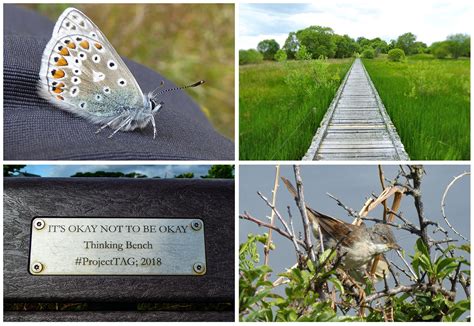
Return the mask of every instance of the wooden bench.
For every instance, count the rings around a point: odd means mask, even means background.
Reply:
[[[159,179],[62,178],[4,178],[4,321],[234,321],[234,180]],[[114,217],[155,218],[200,218],[205,227],[206,274],[199,276],[159,275],[136,276],[118,275],[71,276],[67,275],[32,275],[29,271],[30,237],[32,219],[40,217],[83,217],[106,218]],[[41,310],[52,306],[67,307],[69,303],[79,303],[80,311]],[[25,307],[36,307],[35,310],[21,311]]]

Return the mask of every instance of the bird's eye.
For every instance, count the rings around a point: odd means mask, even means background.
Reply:
[[[388,242],[388,238],[384,235],[382,235],[382,239],[386,242]]]

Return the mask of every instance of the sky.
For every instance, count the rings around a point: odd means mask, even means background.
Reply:
[[[378,174],[377,165],[331,165],[301,166],[305,200],[307,205],[325,214],[336,217],[347,222],[352,222],[352,218],[327,195],[328,192],[341,200],[345,205],[357,211],[361,209],[367,198],[373,193],[378,195],[382,191]],[[275,172],[275,166],[256,166],[240,165],[240,202],[239,213],[246,211],[252,216],[268,222],[267,216],[272,213],[256,192],[261,191],[267,198],[271,199],[271,191],[273,187]],[[425,215],[434,221],[439,222],[442,227],[449,230],[441,214],[441,199],[446,186],[452,181],[454,176],[470,170],[469,166],[459,165],[425,165],[426,174],[423,179],[422,187]],[[452,187],[446,198],[446,213],[452,225],[466,237],[470,240],[470,176],[461,179]],[[283,272],[297,262],[292,242],[273,232],[273,238],[277,248],[270,256],[270,265],[274,272],[271,278],[272,282],[277,278],[277,274]],[[301,218],[294,200],[284,186],[281,182],[277,192],[277,209],[288,220],[287,205],[291,208],[296,233],[302,232]],[[413,253],[416,237],[406,231],[394,229],[394,233],[399,245],[406,251],[406,257]],[[259,227],[252,222],[240,219],[239,224],[240,229],[239,236],[240,243],[245,241],[248,233],[259,234],[265,233],[269,230]],[[419,226],[412,197],[405,197],[402,201],[400,209],[406,219]],[[281,167],[280,175],[286,177],[295,185],[293,167],[287,165]],[[398,165],[383,166],[386,178],[391,179],[398,173]],[[395,252],[391,251],[386,257],[400,266],[404,266]],[[369,213],[370,217],[381,218],[382,210],[379,208]],[[466,242],[450,231],[451,238],[458,240],[455,244],[459,245]],[[431,227],[428,235],[437,239],[442,239],[441,235],[433,235]],[[365,222],[370,227],[374,222]],[[281,224],[277,223],[280,228],[284,229]],[[262,260],[264,253],[260,251]]]
[[[150,177],[160,176],[162,178],[171,178],[182,173],[190,172],[194,172],[196,178],[205,175],[206,175],[211,166],[209,165],[28,165],[22,170],[30,173],[37,174],[43,177],[69,177],[77,172],[92,172],[101,171],[129,173],[134,172],[144,174]]]
[[[472,17],[471,0],[439,0],[427,1],[399,0],[395,1],[349,0],[317,0],[310,3],[286,3],[272,4],[266,3],[240,4],[239,15],[239,49],[256,48],[258,43],[265,39],[275,39],[282,47],[289,33],[314,25],[330,27],[338,34],[347,34],[353,38],[363,36],[370,39],[380,37],[388,42],[407,32],[412,32],[417,36],[417,40],[430,44],[436,41],[442,41],[449,35],[457,33],[465,33],[470,34],[470,29]]]

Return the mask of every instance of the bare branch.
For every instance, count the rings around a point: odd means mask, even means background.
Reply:
[[[436,293],[441,293],[445,296],[449,297],[453,301],[456,294],[451,291],[445,289],[441,286],[436,284],[424,284],[416,283],[408,286],[401,285],[397,287],[390,289],[387,291],[381,291],[368,296],[365,300],[367,302],[371,302],[382,297],[388,296],[392,296],[400,293],[411,292],[418,290],[425,291],[432,291]]]
[[[441,209],[442,215],[447,224],[452,231],[464,240],[467,241],[469,240],[465,237],[454,228],[449,221],[446,215],[445,210],[445,203],[446,197],[451,187],[459,180],[463,177],[471,174],[469,173],[471,172],[465,172],[455,177],[454,177],[452,181],[449,183],[444,192],[442,197],[441,204]]]
[[[262,221],[250,215],[246,212],[243,213],[245,214],[241,214],[240,213],[239,218],[243,219],[248,220],[255,223],[259,226],[263,227],[270,228],[274,231],[275,231],[284,237],[288,239],[294,243],[295,242],[300,245],[304,247],[305,247],[305,243],[302,240],[296,239],[296,237],[284,231],[279,228],[268,223]],[[299,252],[299,246],[295,246],[295,250],[296,248]]]
[[[338,206],[342,207],[343,209],[347,211],[350,216],[357,218],[359,218],[359,214],[352,209],[347,206],[344,204],[343,204],[341,200],[340,200],[336,197],[329,193],[326,193],[329,197],[333,199],[337,202]]]
[[[411,273],[412,277],[409,278],[416,281],[418,280],[418,278],[416,274],[412,269],[411,267],[402,255],[399,250],[396,250],[397,255],[401,258],[405,265]]]
[[[268,265],[269,261],[270,245],[271,247],[272,241],[272,229],[270,228],[268,232],[268,236],[267,241],[264,247],[264,265]],[[272,192],[272,206],[275,207],[276,203],[276,198],[278,186],[279,178],[280,167],[277,163],[276,168],[274,186]],[[275,211],[276,210],[272,209],[271,216],[270,221],[271,219],[271,224],[274,225],[275,223]],[[266,273],[265,278],[266,280],[268,273],[267,275]],[[291,234],[294,235],[294,232]]]
[[[296,181],[297,189],[297,193],[298,195],[296,201],[302,217],[303,222],[304,234],[304,241],[306,245],[307,251],[311,260],[313,263],[316,259],[311,241],[310,229],[309,224],[309,219],[307,214],[305,201],[304,196],[302,179],[300,173],[300,168],[298,165],[294,165],[294,172]]]

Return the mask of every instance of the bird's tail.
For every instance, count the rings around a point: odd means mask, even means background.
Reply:
[[[297,192],[295,188],[289,180],[284,177],[281,177],[281,178],[288,190],[296,200],[297,197]]]

